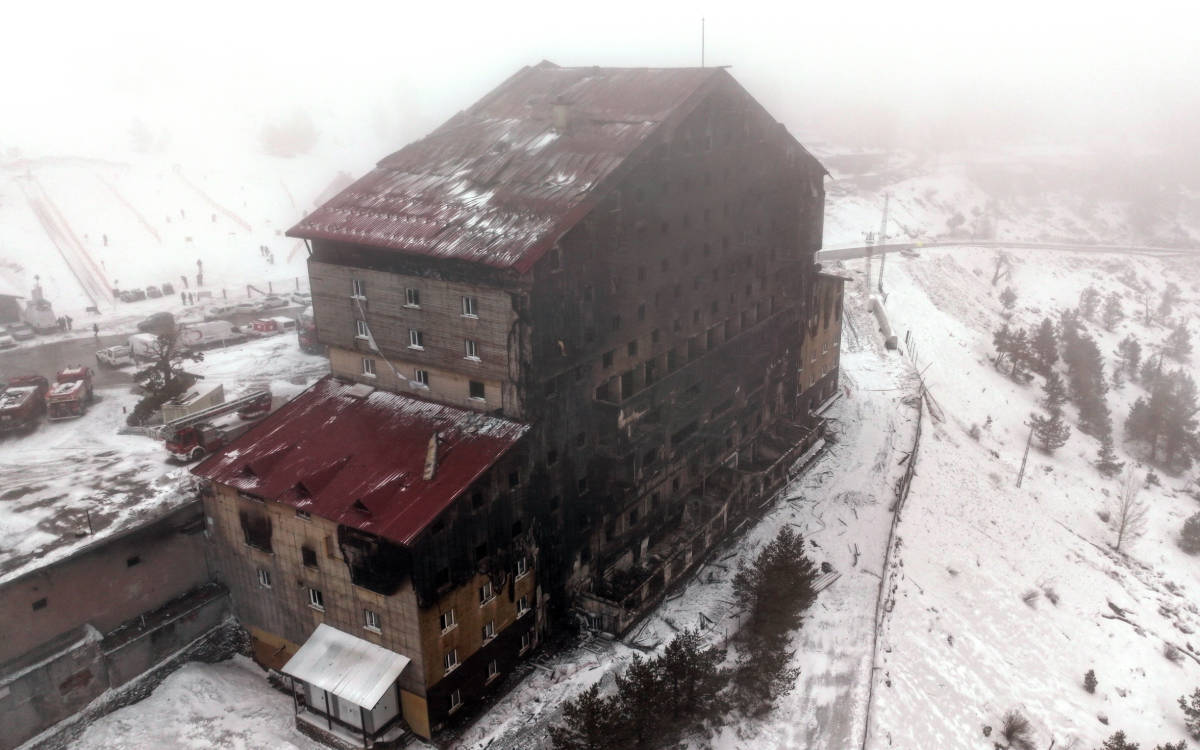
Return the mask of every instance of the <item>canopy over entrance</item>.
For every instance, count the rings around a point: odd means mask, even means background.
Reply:
[[[410,662],[409,658],[329,626],[321,624],[282,669],[284,674],[312,685],[368,710],[376,705]]]

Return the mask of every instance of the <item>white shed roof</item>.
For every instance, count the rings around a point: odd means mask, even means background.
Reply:
[[[320,624],[311,636],[282,669],[283,673],[332,693],[356,705],[369,709],[373,708],[410,662],[409,658],[324,624]]]

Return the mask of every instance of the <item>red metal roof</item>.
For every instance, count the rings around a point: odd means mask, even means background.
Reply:
[[[589,211],[598,187],[661,123],[683,107],[709,81],[726,74],[716,68],[638,69],[592,68],[561,68],[546,62],[522,69],[470,108],[454,117],[428,136],[383,159],[374,170],[313,212],[288,232],[289,236],[333,240],[527,271],[546,250]],[[564,105],[569,124],[563,131],[555,127],[555,105]]]
[[[194,467],[193,473],[261,498],[281,502],[312,514],[407,545],[463,491],[507,452],[529,429],[525,424],[341,381],[329,375],[221,451]],[[428,445],[434,432],[439,435],[437,468],[431,481],[423,479]]]

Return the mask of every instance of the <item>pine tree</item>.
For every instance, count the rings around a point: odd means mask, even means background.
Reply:
[[[1124,462],[1119,462],[1115,453],[1112,436],[1111,434],[1101,437],[1101,446],[1098,455],[1096,466],[1102,475],[1109,477],[1117,475],[1124,468]]]
[[[1080,323],[1077,310],[1073,309],[1064,309],[1059,312],[1059,319],[1057,325],[1059,338],[1064,351],[1064,359],[1066,358],[1066,354],[1071,348],[1074,342],[1078,337],[1080,333]]]
[[[617,698],[617,710],[622,719],[628,739],[628,748],[659,748],[669,729],[663,719],[665,712],[665,692],[659,672],[654,662],[645,660],[636,655],[624,673],[616,677]]]
[[[673,722],[678,725],[685,724],[690,717],[703,717],[721,713],[723,709],[717,696],[727,676],[718,667],[724,659],[724,651],[716,647],[705,648],[698,631],[683,630],[665,649],[663,654],[657,661],[668,712]]]
[[[1167,337],[1163,350],[1165,354],[1179,361],[1183,361],[1188,359],[1192,350],[1192,346],[1190,338],[1190,334],[1186,322],[1180,322]]]
[[[1140,343],[1136,340],[1132,334],[1128,334],[1119,344],[1115,353],[1118,359],[1117,367],[1126,371],[1128,375],[1132,378],[1137,375],[1141,352],[1141,348]]]
[[[816,567],[807,557],[803,538],[789,526],[784,526],[775,538],[759,554],[750,566],[740,565],[733,582],[733,597],[750,613],[746,629],[752,637],[768,640],[773,640],[789,634],[800,626],[802,613],[815,601],[816,595],[813,585],[818,575]]]
[[[1061,415],[1063,406],[1067,400],[1067,394],[1065,385],[1060,375],[1055,370],[1050,370],[1046,376],[1043,386],[1043,394],[1042,404],[1051,415]]]
[[[1185,715],[1185,724],[1190,735],[1193,739],[1200,740],[1200,688],[1196,688],[1190,696],[1183,696],[1178,699],[1178,702]]]
[[[1066,443],[1070,434],[1070,429],[1059,413],[1044,417],[1035,414],[1031,415],[1032,427],[1034,435],[1045,450],[1051,454]]]
[[[1094,694],[1098,683],[1095,673],[1093,669],[1089,669],[1085,674],[1083,682],[1083,686],[1088,693]]]
[[[1090,393],[1078,402],[1080,418],[1079,427],[1081,432],[1102,440],[1107,436],[1111,436],[1112,429],[1111,414],[1104,396]]]
[[[1179,545],[1186,553],[1194,555],[1200,553],[1200,511],[1189,517],[1185,522],[1181,532]]]
[[[1011,346],[1012,332],[1007,323],[1004,323],[993,335],[993,343],[996,353],[994,361],[998,369],[1004,361],[1009,355],[1011,351]]]
[[[1186,746],[1185,742],[1181,740],[1176,743],[1157,744],[1154,750],[1186,750]]]
[[[1010,376],[1015,379],[1020,376],[1020,368],[1030,359],[1030,346],[1029,337],[1025,329],[1015,329],[1012,334],[1009,340],[1009,356],[1012,367],[1010,372]]]
[[[1106,297],[1102,315],[1102,322],[1106,330],[1111,331],[1125,318],[1125,313],[1121,301],[1120,295],[1114,292]]]
[[[1139,744],[1131,742],[1127,740],[1124,731],[1117,731],[1103,744],[1100,750],[1139,750]]]
[[[1080,296],[1078,308],[1080,316],[1087,320],[1094,320],[1100,301],[1100,294],[1095,288],[1090,285],[1083,290]]]
[[[1161,374],[1162,368],[1162,357],[1157,357],[1149,356],[1143,362],[1140,369],[1140,378],[1144,386],[1148,389],[1152,389],[1154,384],[1158,379]]]
[[[1059,357],[1058,350],[1058,340],[1053,323],[1047,316],[1039,326],[1033,338],[1031,346],[1032,356],[1037,365],[1038,370],[1044,374],[1049,373]]]
[[[1011,287],[1007,287],[1000,293],[1000,301],[1006,313],[1011,313],[1017,300],[1017,294]]]
[[[549,728],[552,749],[557,750],[616,750],[621,747],[619,734],[622,730],[620,718],[614,700],[599,697],[599,684],[595,684],[577,696],[563,703],[563,722]]]

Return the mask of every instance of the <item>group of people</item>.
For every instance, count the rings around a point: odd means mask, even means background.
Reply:
[[[68,331],[72,330],[73,319],[69,316],[63,316],[57,317],[56,321],[60,330],[61,331]]]
[[[274,264],[274,255],[267,245],[260,245],[259,248],[261,256],[267,260],[269,264]]]
[[[181,299],[181,303],[187,305],[191,305],[195,303],[195,294],[188,292],[180,292]]]

